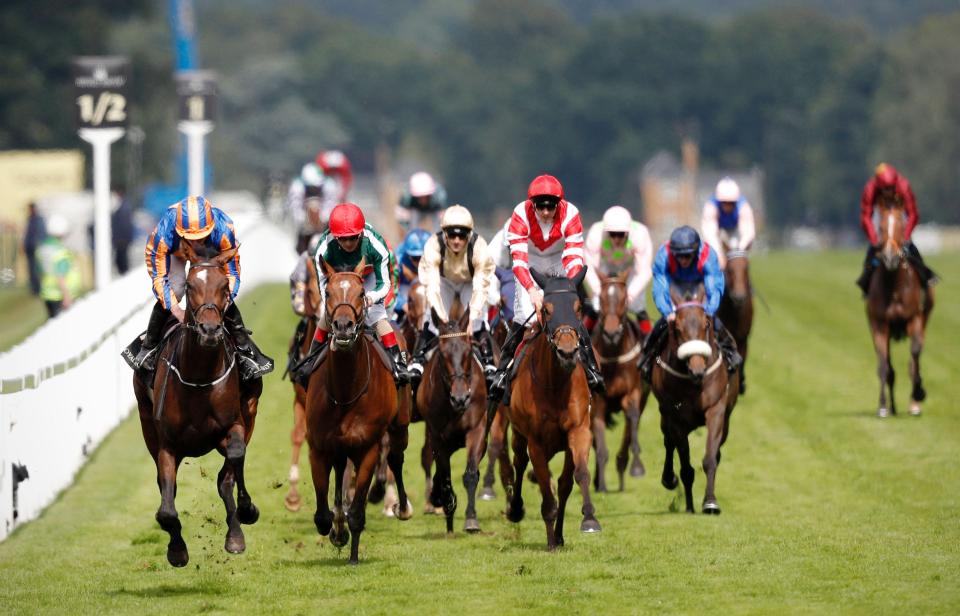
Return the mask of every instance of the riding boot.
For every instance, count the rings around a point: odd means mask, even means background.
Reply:
[[[928,288],[939,282],[939,278],[925,263],[916,246],[913,242],[906,243],[907,254],[907,258],[918,274],[924,287]]]
[[[421,380],[426,362],[426,354],[433,345],[436,340],[436,335],[429,328],[429,324],[424,324],[415,345],[411,362],[408,368],[411,382],[415,389]]]
[[[311,374],[322,361],[322,357],[329,341],[326,337],[319,341],[316,337],[312,339],[310,347],[304,357],[290,367],[290,371],[291,379],[305,389],[306,389]]]
[[[588,333],[582,325],[579,337],[579,341],[580,353],[583,360],[589,388],[593,393],[602,394],[606,391],[605,384],[592,347]]]
[[[640,372],[643,379],[649,383],[651,379],[653,362],[655,357],[659,355],[661,351],[666,338],[668,323],[666,319],[661,317],[656,323],[648,335],[644,343],[640,359],[638,360],[637,367]]]
[[[288,350],[288,361],[286,370],[286,374],[292,374],[293,368],[300,358],[299,354],[303,341],[305,337],[308,324],[307,317],[302,317],[298,324]]]
[[[476,348],[479,354],[483,367],[485,378],[489,383],[496,369],[494,362],[492,343],[492,338],[483,328],[473,333],[473,339],[476,344]]]
[[[411,377],[408,371],[406,353],[397,345],[390,347],[386,348],[392,359],[394,364],[394,377],[395,383],[398,389],[411,381]]]
[[[862,273],[855,283],[861,288],[864,296],[868,293],[869,286],[872,275],[877,265],[876,260],[876,247],[870,245],[867,250],[866,257],[864,261]]]
[[[136,343],[136,339],[123,353],[124,359],[136,370],[142,370],[149,373],[154,371],[156,367],[157,355],[156,351],[162,337],[163,329],[171,314],[158,300],[154,306],[149,319],[147,329],[142,340],[139,352],[133,357],[132,349]]]
[[[503,400],[505,405],[509,403],[509,397],[506,393],[509,387],[509,373],[514,359],[514,355],[523,338],[522,326],[511,322],[507,339],[501,351],[500,362],[496,371],[491,378],[490,384],[488,388],[488,402]]]
[[[224,324],[233,339],[238,355],[241,380],[245,381],[261,377],[273,371],[274,367],[273,359],[263,354],[250,337],[251,332],[245,328],[240,312],[235,303],[231,303],[224,313],[223,318]]]
[[[718,346],[727,363],[727,369],[729,373],[735,372],[742,364],[742,358],[739,353],[737,347],[736,342],[731,333],[725,327],[718,316],[714,316],[714,327]]]

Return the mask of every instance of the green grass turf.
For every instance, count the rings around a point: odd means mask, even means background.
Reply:
[[[417,458],[423,425],[413,426],[406,473],[417,513],[408,523],[385,518],[371,505],[361,547],[361,566],[354,568],[313,528],[314,501],[305,453],[301,462],[306,503],[298,514],[282,508],[289,451],[291,386],[276,373],[267,380],[256,432],[247,456],[247,483],[262,514],[258,524],[245,528],[248,550],[238,557],[223,552],[224,513],[213,482],[221,461],[215,454],[182,466],[178,501],[192,560],[186,569],[172,569],[165,562],[166,536],[152,519],[159,502],[152,463],[143,445],[136,417],[129,418],[101,445],[74,483],[40,519],[22,527],[0,546],[0,613],[138,613],[562,613],[957,613],[960,608],[960,486],[960,415],[956,408],[958,360],[954,349],[960,324],[960,267],[955,254],[929,259],[943,277],[922,360],[929,398],[921,418],[905,416],[908,389],[906,345],[900,343],[895,354],[901,415],[884,421],[874,417],[877,395],[875,363],[861,301],[853,284],[861,256],[850,252],[826,254],[780,253],[754,258],[754,283],[770,307],[758,305],[749,370],[750,391],[735,410],[718,477],[719,518],[670,512],[675,495],[658,485],[663,453],[655,401],[650,402],[640,426],[646,478],[628,480],[627,492],[595,495],[602,534],[585,536],[578,533],[580,500],[576,490],[568,506],[567,546],[557,553],[546,553],[539,493],[525,483],[527,519],[514,526],[501,517],[502,500],[478,503],[482,535],[463,534],[462,453],[454,463],[460,500],[455,537],[444,537],[442,518],[422,515],[423,481]],[[267,286],[253,292],[242,302],[247,321],[268,353],[281,359],[293,323],[284,286]],[[699,469],[704,434],[693,435],[696,505],[702,500],[704,478]],[[622,421],[607,434],[611,446],[618,440]]]
[[[47,320],[47,312],[42,300],[32,295],[26,287],[19,286],[0,289],[0,324],[0,352],[6,351],[24,339]]]

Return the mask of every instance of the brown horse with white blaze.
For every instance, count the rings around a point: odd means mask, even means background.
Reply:
[[[573,279],[562,277],[546,277],[531,267],[531,274],[544,294],[543,306],[539,315],[540,326],[524,345],[506,414],[513,428],[514,478],[513,490],[508,489],[507,519],[518,523],[524,516],[522,484],[527,463],[531,460],[542,497],[541,513],[546,526],[548,551],[564,545],[563,530],[566,504],[576,479],[583,498],[581,532],[598,532],[601,528],[595,516],[590,494],[590,476],[588,461],[592,441],[589,390],[584,369],[579,360],[581,317],[577,288],[586,273],[585,268]],[[557,483],[559,503],[552,490],[549,461],[558,452],[564,452],[564,466]]]
[[[896,413],[894,394],[895,375],[890,359],[890,339],[898,340],[906,336],[910,338],[910,373],[913,385],[909,412],[917,417],[921,412],[920,404],[926,397],[920,370],[920,359],[925,337],[925,328],[934,304],[933,288],[925,289],[918,274],[910,264],[905,253],[905,223],[903,206],[898,202],[879,204],[879,216],[881,245],[878,256],[882,266],[875,269],[869,283],[866,304],[866,311],[877,358],[877,372],[880,382],[880,388],[877,415],[883,417]],[[886,394],[889,388],[889,408]]]
[[[365,264],[362,260],[353,271],[338,272],[325,262],[321,262],[327,276],[325,308],[331,331],[327,357],[310,376],[306,392],[307,440],[310,446],[310,461],[318,508],[314,520],[319,533],[330,538],[335,547],[342,547],[350,540],[350,564],[358,564],[360,534],[365,528],[367,495],[380,455],[384,435],[390,435],[387,462],[395,478],[401,506],[394,512],[401,521],[409,518],[413,512],[404,506],[408,501],[401,472],[407,445],[411,398],[408,385],[397,390],[390,368],[380,358],[374,341],[363,332],[367,308],[362,275]],[[348,459],[356,468],[356,491],[348,512],[344,512],[344,482]],[[332,469],[335,477],[334,511],[330,510],[328,503],[329,480]]]
[[[177,471],[184,458],[202,456],[215,449],[225,458],[217,479],[218,489],[226,510],[227,533],[224,548],[230,553],[242,553],[246,546],[241,524],[254,524],[260,515],[245,487],[244,468],[246,449],[253,432],[262,382],[259,378],[241,384],[236,363],[236,353],[224,329],[223,315],[231,300],[227,277],[222,268],[235,256],[237,248],[208,259],[199,258],[185,242],[184,250],[191,267],[186,279],[187,308],[184,321],[163,344],[153,382],[146,381],[140,372],[135,372],[133,382],[144,440],[157,468],[157,479],[162,501],[155,518],[170,537],[167,552],[167,562],[176,567],[186,566],[189,556],[175,504]],[[234,502],[234,486],[238,491]]]
[[[672,490],[678,486],[678,480],[674,470],[674,451],[679,455],[680,475],[684,488],[687,513],[694,513],[692,490],[695,472],[690,462],[689,433],[705,424],[707,429],[706,448],[703,464],[707,482],[703,504],[703,513],[719,515],[720,509],[715,494],[716,473],[720,460],[720,449],[728,436],[730,415],[736,403],[739,391],[737,372],[728,373],[717,343],[713,320],[704,310],[704,289],[702,283],[694,286],[671,286],[671,295],[675,308],[675,319],[669,323],[668,341],[653,367],[651,387],[659,403],[666,455],[661,482],[666,488]]]
[[[594,478],[594,487],[599,492],[606,492],[605,466],[609,456],[606,444],[605,432],[609,414],[622,409],[626,418],[620,449],[617,454],[616,461],[620,492],[625,489],[624,477],[631,452],[630,476],[639,477],[646,473],[640,457],[640,447],[638,437],[639,422],[650,392],[649,386],[644,383],[635,365],[642,348],[642,336],[638,327],[627,317],[627,272],[616,276],[608,277],[600,274],[600,321],[592,336],[593,347],[597,355],[606,388],[606,394],[594,398],[593,413],[593,430],[596,453],[596,472]]]

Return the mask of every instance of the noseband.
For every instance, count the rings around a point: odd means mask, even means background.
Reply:
[[[351,345],[355,343],[359,336],[365,324],[367,308],[365,300],[362,300],[362,308],[358,311],[352,303],[348,302],[338,302],[329,312],[329,317],[331,324],[334,315],[341,307],[345,306],[351,309],[356,325],[349,340]],[[359,279],[362,285],[363,277],[353,272],[343,272],[341,273],[355,276]]]
[[[223,310],[217,305],[211,302],[205,303],[194,308],[190,308],[188,300],[188,311],[190,315],[190,323],[182,324],[197,333],[201,333],[198,318],[201,313],[208,310],[212,310],[217,313],[218,327],[220,329],[224,328],[223,317]],[[206,262],[202,262],[195,265],[191,265],[191,271],[194,269],[220,268],[221,266],[215,263]]]

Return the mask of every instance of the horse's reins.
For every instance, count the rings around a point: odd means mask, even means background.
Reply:
[[[442,359],[442,353],[439,361],[441,374],[441,382],[444,386],[449,394],[451,392],[453,382],[459,379],[465,381],[468,386],[468,393],[472,398],[473,390],[470,384],[472,373],[462,372],[449,372],[446,368],[446,364]],[[448,339],[471,336],[468,330],[463,332],[456,332],[438,335],[438,339]],[[474,353],[471,344],[471,348],[469,353],[471,362],[479,362]],[[439,352],[439,347],[436,352]]]
[[[673,368],[658,355],[655,360],[658,365],[670,374],[676,377],[688,380],[693,380],[693,375],[688,372],[684,373],[680,372]],[[718,356],[716,361],[704,372],[704,377],[708,376],[717,370],[723,362],[723,354],[718,350],[717,352]],[[687,301],[675,306],[674,310],[693,307],[705,310],[703,303],[696,301]]]
[[[357,343],[365,323],[367,308],[365,299],[362,308],[358,311],[351,302],[338,302],[329,313],[331,319],[336,312],[340,307],[345,306],[350,307],[356,323],[356,327],[350,341],[350,346]],[[354,403],[368,391],[371,375],[371,364],[370,351],[368,347],[364,344],[364,350],[367,360],[367,375],[363,386],[356,395],[346,402],[342,402],[336,399],[331,392],[330,382],[325,389],[328,398],[335,406],[348,406]],[[339,272],[355,276],[362,282],[364,277],[354,272]]]

